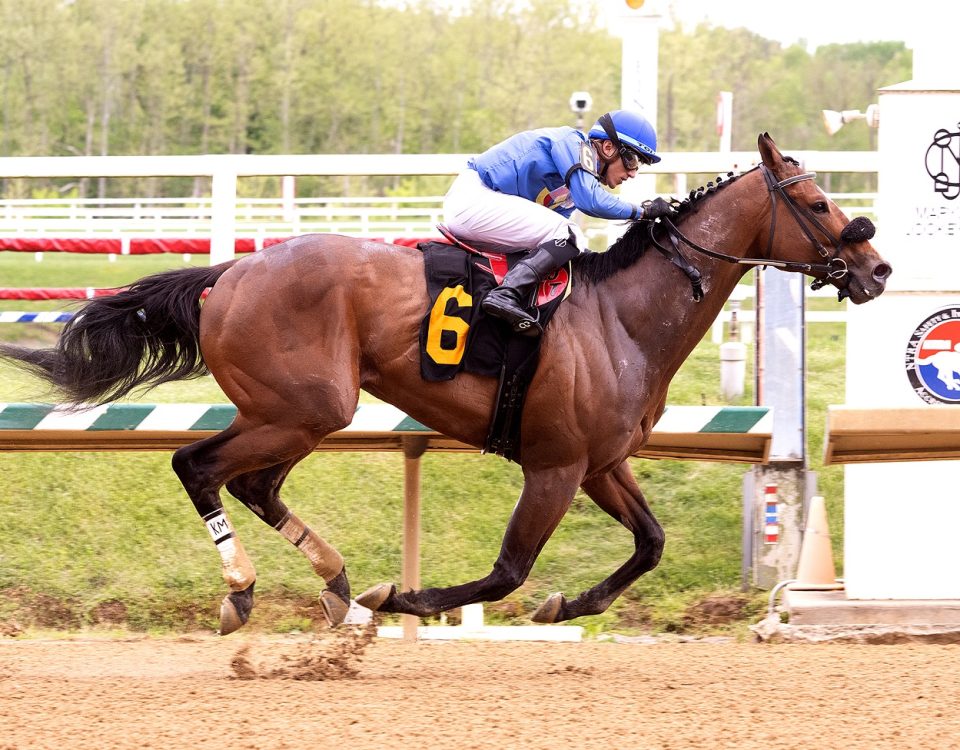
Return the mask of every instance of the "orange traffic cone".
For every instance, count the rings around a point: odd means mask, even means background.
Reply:
[[[804,535],[801,548],[796,580],[787,587],[792,590],[835,590],[844,588],[843,583],[837,582],[824,500],[822,496],[813,496],[810,502]]]

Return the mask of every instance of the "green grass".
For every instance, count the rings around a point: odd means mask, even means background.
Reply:
[[[162,453],[0,453],[0,621],[16,620],[29,627],[84,627],[96,624],[105,605],[125,610],[124,626],[137,630],[214,628],[223,587],[216,550],[170,467],[170,454]],[[660,566],[635,584],[606,614],[579,620],[591,633],[611,629],[678,630],[686,628],[688,608],[712,596],[739,596],[741,543],[741,485],[745,464],[632,460],[638,480],[667,534],[667,546]],[[355,590],[400,577],[403,458],[397,453],[318,453],[308,458],[293,472],[284,487],[284,500],[344,554]],[[428,454],[422,460],[422,583],[427,586],[455,584],[487,575],[499,549],[501,536],[522,486],[519,467],[493,456]],[[543,551],[527,582],[503,603],[487,607],[490,620],[521,621],[554,590],[572,596],[612,573],[632,552],[631,535],[581,494]],[[224,492],[225,506],[258,570],[258,603],[251,626],[272,629],[299,627],[319,614],[314,600],[321,584],[299,553]],[[817,324],[808,327],[808,423],[810,468],[819,472],[820,490],[827,500],[837,560],[842,536],[842,471],[820,466],[826,404],[843,402],[843,325]],[[182,263],[180,257],[162,256],[106,258],[48,255],[38,264],[29,256],[0,254],[0,286],[112,286]],[[669,401],[675,404],[719,404],[719,348],[705,338],[674,380]],[[140,399],[149,402],[224,402],[224,396],[211,377],[157,388]],[[36,400],[35,384],[8,366],[0,366],[0,401]],[[52,340],[56,326],[5,325],[0,336],[37,344]],[[2,302],[2,309],[63,309],[63,303]],[[746,612],[757,611],[765,600],[764,592],[751,592]],[[752,374],[748,368],[747,389],[739,404],[752,404]]]

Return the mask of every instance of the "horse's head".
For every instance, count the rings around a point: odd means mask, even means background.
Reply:
[[[826,196],[813,179],[814,173],[805,173],[795,161],[782,155],[768,133],[759,135],[758,145],[762,160],[761,171],[766,180],[772,206],[766,257],[791,263],[809,263],[812,267],[808,273],[816,278],[815,289],[829,283],[838,288],[840,300],[847,297],[856,304],[870,301],[882,293],[892,268],[876,251],[870,243],[875,231],[872,223],[865,216],[851,220]]]

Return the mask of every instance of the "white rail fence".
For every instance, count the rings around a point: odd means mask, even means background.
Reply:
[[[295,199],[294,181],[297,176],[454,176],[465,167],[469,154],[370,154],[366,155],[232,155],[73,157],[0,157],[0,178],[162,177],[167,176],[211,177],[210,195],[199,199],[162,199],[118,201],[0,201],[0,232],[51,237],[57,234],[111,232],[115,234],[172,233],[210,236],[212,263],[232,257],[237,235],[286,235],[317,231],[332,231],[384,237],[431,234],[440,214],[440,198]],[[699,187],[701,176],[747,171],[759,162],[757,152],[667,152],[659,164],[644,170],[648,173],[673,175],[676,193],[685,193],[688,181]],[[876,173],[877,152],[804,152],[792,153],[810,171],[843,173]],[[251,176],[282,176],[283,196],[261,201],[238,197],[237,179]],[[856,194],[862,208],[872,208],[872,194]]]
[[[0,237],[111,237],[128,238],[141,236],[164,237],[210,237],[213,218],[213,198],[129,198],[74,199],[0,199]],[[442,196],[417,197],[317,198],[299,198],[288,201],[265,198],[237,198],[233,226],[236,237],[282,237],[318,232],[389,238],[432,236],[442,219]],[[829,197],[851,216],[875,214],[876,193],[829,193]],[[602,235],[604,230],[598,222],[595,234]]]
[[[196,198],[20,199],[0,200],[0,236],[33,237],[122,237],[126,236],[195,237],[210,235],[214,216],[213,200],[209,197]],[[399,236],[428,236],[436,233],[436,225],[442,221],[442,196],[393,198],[387,197],[347,198],[336,197],[284,199],[256,198],[237,198],[234,211],[234,230],[236,235],[245,237],[290,236],[316,232],[388,237]]]

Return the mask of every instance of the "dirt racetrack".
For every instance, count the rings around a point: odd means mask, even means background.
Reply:
[[[694,748],[943,749],[960,747],[960,646],[924,645],[873,646],[722,643],[605,643],[559,644],[372,641],[367,642],[237,635],[228,637],[36,640],[0,639],[0,746],[1,750],[168,748],[312,748],[334,750],[370,748],[641,748],[645,750]]]

